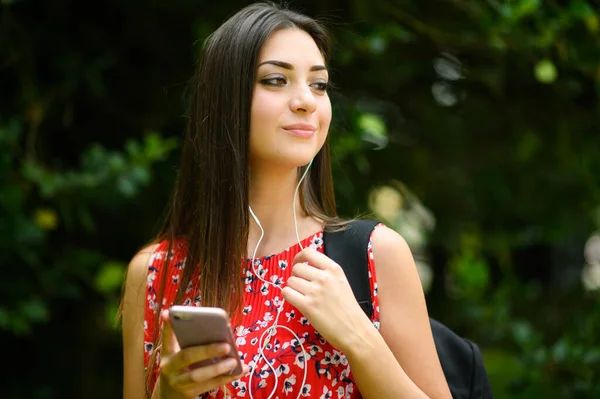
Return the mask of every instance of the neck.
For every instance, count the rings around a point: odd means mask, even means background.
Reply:
[[[258,219],[264,231],[264,236],[256,253],[256,257],[278,253],[297,242],[293,208],[293,201],[295,201],[296,220],[298,227],[298,233],[300,240],[322,229],[322,224],[305,213],[300,204],[300,190],[294,200],[294,194],[300,178],[297,169],[278,170],[272,167],[266,167],[261,169],[254,168],[251,179],[249,198],[250,206]],[[255,248],[261,235],[261,229],[251,216],[249,223],[248,258],[252,257]]]

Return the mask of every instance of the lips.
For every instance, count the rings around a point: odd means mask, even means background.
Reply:
[[[307,138],[312,137],[317,128],[313,125],[304,123],[299,123],[297,124],[293,124],[282,127],[286,132],[298,137]]]

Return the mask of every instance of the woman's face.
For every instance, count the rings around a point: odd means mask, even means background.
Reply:
[[[251,109],[250,140],[250,160],[253,165],[283,166],[293,168],[305,165],[318,153],[326,139],[331,119],[331,105],[327,92],[328,73],[326,69],[324,60],[316,44],[310,35],[300,29],[285,29],[274,32],[264,45],[258,59],[258,66]]]

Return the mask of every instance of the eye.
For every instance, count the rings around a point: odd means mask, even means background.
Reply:
[[[280,76],[278,77],[272,77],[261,80],[261,83],[270,86],[280,87],[284,86],[287,82],[287,78]]]
[[[319,91],[320,91],[324,92],[328,90],[329,86],[330,85],[326,82],[315,82],[310,86]]]

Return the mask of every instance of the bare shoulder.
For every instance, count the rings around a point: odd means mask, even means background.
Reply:
[[[382,226],[373,231],[372,242],[373,256],[377,278],[380,313],[380,331],[389,347],[402,367],[411,379],[430,397],[450,397],[450,395],[435,347],[429,322],[425,297],[412,253],[405,239],[392,229]]]
[[[398,233],[392,229],[385,226],[381,226],[376,228],[372,234],[372,249],[380,297],[380,302],[396,302],[404,294],[407,305],[413,304],[412,299],[423,297],[421,282],[411,250],[405,239]],[[387,303],[382,303],[382,308],[388,308]]]
[[[140,283],[145,284],[150,257],[160,244],[156,244],[152,244],[145,247],[135,254],[128,265],[125,289],[125,294],[126,296],[129,289],[133,289],[139,287]]]
[[[129,264],[129,268],[139,268],[141,264],[147,266],[147,262],[149,258],[156,250],[159,247],[160,243],[155,243],[148,245],[135,254]]]
[[[144,305],[148,268],[150,260],[150,257],[157,248],[159,244],[152,244],[145,247],[133,256],[128,266],[125,284],[123,303],[124,319],[132,313],[126,310],[138,309]]]
[[[385,226],[379,226],[372,234],[372,248],[382,310],[382,318],[384,318],[384,311],[390,308],[396,308],[404,306],[410,308],[418,304],[424,303],[424,295],[415,262],[409,246],[403,237],[395,231]]]
[[[375,263],[379,265],[382,261],[384,266],[392,264],[402,263],[407,260],[412,261],[412,253],[407,243],[403,237],[395,231],[386,226],[380,226],[373,231],[372,238],[373,252],[375,257],[380,261]]]
[[[144,368],[144,352],[143,348],[144,334],[143,324],[146,294],[146,287],[148,268],[150,261],[150,257],[160,244],[153,244],[144,248],[134,255],[128,266],[122,305],[122,316],[123,330],[122,328],[124,371],[124,399],[141,399],[145,397],[144,383],[145,379]]]

